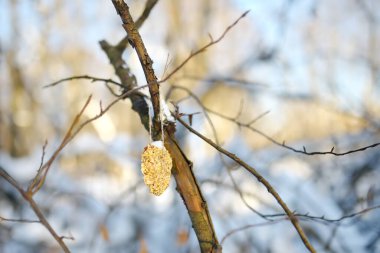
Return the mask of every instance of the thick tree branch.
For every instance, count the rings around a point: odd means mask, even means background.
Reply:
[[[175,125],[171,123],[165,127],[165,146],[170,153],[173,160],[173,166],[172,173],[176,181],[177,189],[181,196],[187,209],[202,252],[220,252],[221,248],[216,236],[206,202],[200,190],[195,177],[192,171],[192,164],[186,157],[178,145],[174,136],[175,130]],[[122,1],[113,1],[116,9],[121,8],[118,12],[122,19],[129,38],[129,42],[134,45],[139,55],[141,63],[146,74],[147,81],[151,91],[151,97],[157,99],[152,103],[155,107],[155,115],[159,115],[160,110],[159,103],[158,83],[152,68],[152,63],[139,35],[128,10],[128,6]],[[122,83],[128,78],[133,77],[126,65],[119,63],[124,62],[121,58],[123,51],[120,47],[110,45],[105,41],[101,41],[100,44],[103,50],[107,55],[116,72]],[[131,97],[132,107],[140,116],[141,121],[147,130],[149,122],[147,105],[145,99],[141,96],[137,94]]]
[[[174,136],[175,129],[173,124],[169,124],[165,132],[165,145],[171,154],[174,163],[173,174],[177,183],[177,189],[184,201],[187,208],[200,244],[202,252],[218,252],[221,248],[216,237],[206,203],[202,195],[191,168],[192,164],[186,157],[178,146]],[[193,57],[203,52],[209,47],[221,41],[231,28],[236,25],[247,13],[245,13],[224,31],[224,32],[219,38],[215,40],[210,36],[211,42],[193,53],[187,58],[165,78],[158,82],[152,67],[152,61],[149,56],[130,14],[128,6],[121,0],[113,0],[113,3],[124,24],[123,26],[128,34],[128,41],[135,48],[138,55],[148,83],[154,111],[154,118],[153,127],[157,130],[159,126],[160,118],[160,109],[159,84],[167,80],[186,64]],[[117,50],[117,47],[112,47],[103,40],[101,46],[111,60],[111,64],[115,67],[115,71],[121,80],[125,79],[125,74],[132,76],[128,71],[123,71],[123,66],[117,63],[122,62],[121,56],[122,50]],[[141,105],[136,105],[131,96],[134,111],[138,112],[143,123],[147,129],[146,109],[138,109]],[[118,58],[118,61],[113,60]]]
[[[154,112],[153,121],[153,140],[157,140],[161,139],[160,133],[161,121],[160,115],[161,113],[160,96],[159,85],[153,69],[153,62],[148,53],[141,37],[131,15],[129,11],[129,6],[122,0],[112,0],[115,8],[120,16],[123,23],[124,28],[127,33],[129,43],[134,47],[139,59],[144,72],[145,77],[147,81],[148,85]]]
[[[141,15],[137,20],[135,23],[137,29],[139,29],[145,21],[149,16],[154,7],[158,2],[158,0],[147,0],[145,7]],[[121,48],[125,48],[128,44],[128,36],[125,36],[118,44],[116,47]]]
[[[199,98],[190,90],[188,88],[176,85],[171,85],[172,89],[177,89],[182,90],[188,93],[202,108],[205,113],[206,119],[209,120],[206,114],[207,112],[234,123],[239,127],[242,127],[248,129],[253,132],[254,132],[263,137],[272,143],[276,145],[292,151],[296,153],[300,153],[306,155],[312,156],[317,155],[326,155],[343,156],[348,155],[353,153],[362,152],[369,149],[375,148],[380,146],[380,142],[373,143],[368,145],[342,152],[338,152],[334,151],[336,147],[332,147],[329,151],[307,151],[306,147],[299,149],[293,147],[286,144],[285,141],[280,142],[271,137],[267,134],[257,128],[253,127],[253,124],[264,116],[270,112],[267,111],[252,119],[247,122],[238,121],[238,117],[230,117],[209,108],[202,104]]]

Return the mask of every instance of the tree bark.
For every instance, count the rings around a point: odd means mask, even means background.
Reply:
[[[171,155],[173,162],[172,173],[175,179],[178,191],[187,209],[202,252],[221,252],[221,247],[216,236],[206,202],[202,194],[192,170],[192,163],[188,160],[179,146],[174,135],[175,133],[175,123],[171,122],[165,122],[164,136],[165,146]],[[128,40],[136,50],[143,68],[152,98],[152,102],[154,109],[156,124],[160,124],[159,114],[160,110],[159,85],[152,66],[152,62],[142,40],[142,39],[130,14],[128,5],[123,0],[112,0],[114,5],[123,22],[123,26],[128,34]],[[110,60],[110,62],[114,68],[116,73],[127,91],[136,86],[135,79],[131,78],[132,74],[122,59],[122,54],[125,47],[112,46],[105,41],[101,41],[100,45]],[[146,129],[149,129],[149,124],[148,107],[142,94],[136,93],[130,97],[132,104],[132,109],[138,113],[142,123]]]

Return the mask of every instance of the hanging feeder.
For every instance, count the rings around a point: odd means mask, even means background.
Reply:
[[[169,153],[164,146],[162,141],[153,142],[144,148],[141,159],[141,169],[143,176],[144,182],[149,188],[151,193],[157,196],[161,195],[168,187],[170,182],[172,163],[172,159]]]

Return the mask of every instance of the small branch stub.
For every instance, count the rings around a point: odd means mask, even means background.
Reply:
[[[162,141],[156,141],[144,148],[141,159],[141,170],[143,174],[144,182],[149,188],[151,193],[157,196],[161,195],[165,191],[169,185],[171,175],[172,163],[172,159],[169,153],[164,146]]]

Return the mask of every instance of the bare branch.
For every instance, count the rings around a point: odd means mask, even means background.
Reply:
[[[3,169],[0,165],[0,176],[2,177],[14,187],[17,189],[22,196],[30,205],[34,212],[37,216],[39,220],[40,223],[43,224],[50,233],[58,243],[62,249],[65,253],[70,253],[70,251],[66,245],[63,241],[64,237],[60,237],[51,226],[47,220],[39,207],[34,200],[32,195],[27,192],[26,193],[13,177],[8,174],[5,169]]]
[[[147,0],[145,7],[142,14],[140,16],[136,21],[135,24],[137,29],[139,29],[148,17],[151,12],[156,4],[157,4],[158,0]]]
[[[110,83],[114,84],[118,86],[123,90],[125,90],[126,87],[122,84],[110,79],[99,78],[87,75],[83,75],[79,76],[74,76],[66,78],[64,78],[50,84],[43,86],[43,88],[47,88],[55,86],[63,82],[75,80],[80,79],[88,79],[92,81],[93,82],[99,81],[104,82],[105,85],[110,92],[112,94],[117,97],[119,96],[112,88],[109,84]]]
[[[80,76],[75,76],[64,78],[49,84],[43,86],[43,88],[47,88],[55,86],[63,82],[75,80],[80,79],[87,79],[92,81],[93,82],[97,82],[97,81],[101,82],[110,83],[114,84],[122,88],[124,88],[123,84],[122,84],[111,79],[107,79],[95,77],[87,75],[78,75]]]
[[[336,225],[340,225],[340,222],[346,219],[354,218],[354,217],[362,215],[366,213],[380,208],[380,204],[376,206],[364,209],[358,212],[353,213],[348,215],[345,215],[337,219],[328,219],[322,216],[320,217],[307,215],[293,214],[296,216],[301,218],[312,219],[312,220],[319,219],[325,222],[332,223],[339,223]],[[272,225],[286,220],[286,218],[281,218],[283,219],[270,220],[270,221],[254,224],[252,224],[240,227],[232,230],[227,233],[221,240],[221,244],[223,244],[226,239],[232,235],[238,232],[253,228],[264,226]],[[333,231],[333,235],[336,231],[336,226]],[[285,215],[287,214],[283,214],[281,215]],[[328,241],[331,242],[331,240]]]
[[[36,193],[40,189],[44,183],[46,178],[50,167],[56,158],[63,149],[81,130],[84,127],[88,124],[104,115],[106,112],[118,102],[126,98],[132,94],[143,88],[145,88],[148,86],[139,86],[125,93],[114,100],[105,108],[100,108],[100,112],[95,116],[85,121],[81,124],[75,129],[74,129],[76,125],[78,125],[80,119],[84,111],[88,105],[91,99],[91,95],[87,100],[79,113],[77,114],[69,128],[60,144],[51,157],[38,171],[37,174],[32,181],[28,188],[28,193],[32,195]]]
[[[240,232],[249,229],[257,227],[259,227],[271,225],[282,222],[287,220],[286,218],[282,218],[284,219],[272,220],[265,222],[255,224],[251,224],[240,227],[232,230],[227,233],[221,240],[221,244],[223,244],[226,239],[232,235],[238,232]]]
[[[65,253],[69,253],[69,250],[63,241],[63,239],[69,239],[74,240],[73,236],[58,236],[57,234],[48,222],[40,209],[33,199],[33,195],[42,187],[46,179],[50,167],[58,155],[69,142],[88,124],[104,115],[111,107],[121,100],[137,92],[141,89],[148,87],[145,85],[134,88],[123,94],[111,102],[106,108],[102,108],[100,103],[100,110],[99,114],[85,121],[75,129],[75,126],[78,125],[79,121],[91,99],[91,96],[89,96],[81,110],[76,116],[73,121],[60,144],[51,157],[47,162],[43,164],[47,142],[43,146],[43,151],[41,159],[41,164],[36,176],[34,178],[26,191],[24,191],[17,181],[12,177],[0,166],[0,175],[14,187],[15,187],[27,202],[28,202],[39,219],[39,221],[32,221],[20,219],[8,219],[0,217],[0,221],[25,222],[41,222],[48,230],[59,244]],[[74,77],[63,79],[49,86],[53,86],[61,82],[79,78],[94,79],[93,77],[86,76]]]
[[[22,194],[24,198],[25,191],[24,193],[24,190],[22,188],[14,178],[8,174],[6,170],[1,167],[1,164],[0,167],[0,176],[2,177],[8,182]]]
[[[299,219],[319,222],[323,224],[329,224],[333,223],[341,225],[344,225],[340,223],[342,222],[351,219],[375,210],[380,209],[380,205],[376,205],[376,206],[369,207],[361,210],[360,211],[351,213],[352,214],[342,215],[341,217],[333,219],[334,218],[327,218],[326,215],[317,216],[311,215],[307,213],[302,214],[294,212],[294,216],[298,217]],[[287,214],[285,213],[282,213],[278,214],[268,214],[265,216],[274,218],[276,217],[280,217],[287,216]]]
[[[271,203],[261,195],[251,191],[245,191],[241,190],[241,192],[244,196],[248,196],[252,198],[254,198],[261,204],[266,206],[273,210],[278,210],[278,209],[277,205]],[[228,189],[232,191],[234,191],[238,194],[240,193],[236,190],[235,185],[232,184],[232,185],[225,182],[223,180],[219,180],[207,178],[200,181],[201,184],[213,184],[220,187],[223,187],[223,189]],[[267,214],[263,214],[263,216],[267,217],[268,216]],[[275,220],[273,219],[266,219],[269,220]]]
[[[262,113],[256,117],[252,119],[252,120],[247,123],[247,125],[251,125],[255,123],[259,120],[263,118],[265,116],[270,113],[269,109],[268,111],[266,111]]]
[[[218,153],[222,162],[225,166],[227,169],[227,173],[229,177],[230,178],[234,188],[239,195],[242,201],[246,207],[256,214],[262,218],[266,220],[272,220],[269,218],[264,214],[260,212],[255,209],[249,204],[245,198],[243,193],[239,187],[231,172],[230,167],[226,162],[222,154]],[[183,90],[187,92],[191,98],[193,98],[196,102],[202,109],[206,119],[211,127],[215,142],[219,147],[220,145],[219,139],[217,135],[216,129],[207,111],[207,110],[201,101],[192,91],[187,88],[173,85],[171,90],[169,90],[168,94],[169,96],[172,89],[178,89]],[[189,116],[189,122],[191,127],[191,119]],[[180,113],[178,116],[182,116],[184,115]],[[193,115],[195,114],[191,114],[189,115]],[[188,116],[188,114],[185,115]]]
[[[240,20],[246,16],[249,12],[249,10],[244,12],[241,16],[225,29],[223,33],[215,40],[213,39],[211,35],[209,35],[210,39],[210,42],[193,52],[191,52],[189,56],[181,63],[170,72],[166,77],[159,81],[159,83],[162,83],[168,80],[177,72],[187,64],[187,62],[197,55],[205,51],[210,47],[220,42],[233,27],[237,25]]]
[[[258,134],[266,139],[276,145],[292,151],[296,153],[299,153],[311,156],[316,155],[327,155],[342,156],[354,153],[360,152],[380,146],[380,142],[373,143],[373,144],[361,147],[356,149],[352,149],[344,152],[334,152],[335,148],[336,147],[332,147],[329,151],[317,151],[311,152],[306,150],[306,146],[301,149],[297,149],[293,147],[286,144],[285,141],[280,142],[271,137],[265,133],[252,126],[258,120],[269,113],[269,110],[263,113],[251,120],[246,123],[238,120],[237,117],[230,117],[222,114],[207,107],[202,104],[197,96],[191,92],[188,88],[176,85],[171,86],[175,89],[180,89],[185,91],[194,98],[197,102],[199,104],[204,108],[204,111],[211,113],[229,121],[234,122],[237,126],[246,128]]]
[[[51,157],[38,171],[35,177],[32,181],[28,188],[28,194],[32,195],[34,194],[41,188],[45,181],[48,172],[50,168],[50,167],[60,152],[73,137],[72,133],[73,129],[78,123],[79,120],[90,101],[92,96],[89,96],[81,110],[76,116],[73,121],[71,125],[65,135],[59,146],[55,151]]]
[[[324,222],[334,223],[338,223],[344,220],[350,219],[364,214],[377,209],[380,209],[380,205],[376,205],[378,206],[374,206],[366,208],[360,211],[345,215],[344,215],[339,218],[334,219],[330,218],[326,218],[325,216],[314,216],[307,214],[299,214],[295,213],[295,216],[302,218],[313,220],[320,220]]]
[[[0,223],[4,221],[7,222],[23,223],[42,223],[38,220],[35,220],[21,219],[5,218],[0,216]]]
[[[211,84],[221,82],[225,83],[229,83],[237,85],[248,86],[248,85],[253,86],[261,87],[264,88],[268,88],[269,86],[263,83],[261,83],[254,81],[244,79],[240,78],[228,77],[206,77],[206,78],[193,75],[185,75],[178,78],[179,79],[184,79],[200,81],[204,83],[208,83]]]
[[[185,204],[187,209],[202,252],[219,252],[220,246],[213,226],[211,217],[206,203],[192,170],[192,164],[186,157],[178,144],[174,136],[175,128],[173,124],[168,124],[164,132],[165,136],[165,146],[170,153],[173,160],[173,167],[172,172],[177,184],[177,190],[181,196]],[[134,45],[144,72],[149,88],[154,111],[153,126],[154,130],[153,139],[161,138],[160,133],[161,124],[159,114],[161,113],[160,108],[159,85],[152,66],[152,62],[146,50],[142,40],[135,26],[128,9],[128,5],[122,0],[112,0],[113,3],[124,24],[123,26],[127,32],[129,41]],[[114,67],[117,74],[121,80],[123,80],[127,71],[111,58],[121,59],[122,50],[111,50],[115,47],[110,47],[108,43],[104,41],[100,44]],[[132,108],[139,113],[141,121],[148,129],[148,122],[146,101],[139,98],[130,97],[133,105]]]
[[[257,180],[265,186],[267,190],[276,200],[283,209],[292,223],[298,233],[304,244],[307,249],[311,252],[316,252],[315,250],[308,240],[303,230],[300,225],[298,220],[293,213],[282,199],[277,192],[272,186],[257,170],[252,167],[235,155],[224,149],[220,146],[216,144],[206,137],[201,134],[197,131],[191,127],[179,117],[176,115],[174,115],[179,122],[192,133],[196,135],[214,148],[228,157],[243,167],[254,176],[258,179]]]
[[[160,94],[159,85],[155,73],[153,69],[153,62],[149,55],[147,51],[144,43],[129,10],[129,6],[125,2],[121,0],[112,0],[113,4],[123,23],[123,26],[127,34],[129,42],[134,48],[137,54],[145,76],[148,86],[154,112],[152,128],[153,132],[152,140],[157,140],[161,139],[161,133],[160,129],[161,125],[161,116]]]
[[[215,111],[208,108],[206,108],[207,111],[222,118],[235,123],[240,127],[243,127],[248,129],[258,134],[271,142],[276,145],[292,151],[296,153],[299,153],[312,156],[313,155],[327,155],[342,156],[358,152],[360,152],[373,148],[380,146],[380,142],[377,142],[370,145],[347,151],[343,152],[334,152],[334,146],[331,150],[327,151],[319,151],[311,152],[306,150],[306,146],[301,149],[297,149],[286,144],[285,145],[285,140],[281,143],[263,132],[251,126],[256,121],[256,119],[252,120],[247,123],[242,122],[237,120],[236,118],[232,118]]]
[[[46,154],[46,148],[48,143],[46,139],[45,142],[42,148],[42,152],[40,164],[39,169],[41,169],[44,163],[44,159]]]
[[[135,23],[137,29],[139,29],[143,24],[149,16],[155,5],[157,4],[158,0],[147,0],[145,7],[140,17],[139,17]],[[117,45],[116,47],[124,50],[128,44],[128,36],[125,36]]]

